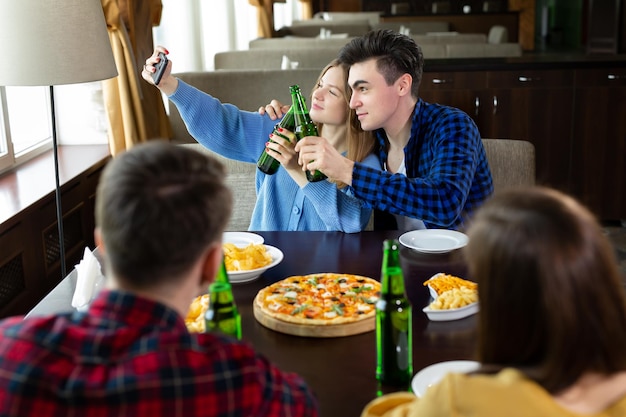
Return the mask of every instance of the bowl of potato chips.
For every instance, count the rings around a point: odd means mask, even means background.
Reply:
[[[231,283],[237,283],[248,282],[256,279],[265,271],[279,264],[282,260],[284,256],[281,250],[275,247],[261,243],[254,243],[240,244],[223,241],[224,260],[229,279]]]
[[[439,273],[423,283],[428,287],[432,300],[430,304],[423,309],[423,312],[427,314],[428,318],[433,321],[443,321],[456,320],[467,317],[476,313],[479,311],[478,293],[477,283],[447,274]]]

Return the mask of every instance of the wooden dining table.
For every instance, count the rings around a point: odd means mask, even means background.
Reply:
[[[327,272],[357,274],[380,280],[383,240],[399,238],[400,231],[368,231],[352,234],[337,232],[277,232],[254,232],[264,237],[265,243],[281,250],[285,257],[278,265],[266,271],[256,280],[244,283],[233,283],[233,291],[242,319],[243,339],[285,371],[296,372],[304,378],[317,396],[321,417],[343,417],[358,416],[365,405],[382,393],[410,389],[410,386],[402,387],[380,386],[375,378],[376,354],[375,331],[349,336],[322,338],[304,337],[281,333],[265,327],[256,320],[253,313],[253,300],[260,289],[287,276]],[[413,306],[413,364],[415,373],[429,365],[444,361],[473,359],[476,343],[476,316],[445,322],[430,321],[422,311],[429,301],[429,293],[423,282],[436,273],[442,272],[468,278],[461,250],[444,253],[422,253],[402,246],[400,253],[407,294]],[[71,301],[77,276],[74,271],[34,308],[28,315],[39,315],[71,310]]]

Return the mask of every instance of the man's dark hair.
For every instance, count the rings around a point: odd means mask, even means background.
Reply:
[[[412,96],[417,98],[423,71],[424,61],[421,49],[417,43],[410,37],[388,29],[367,32],[364,36],[353,39],[339,51],[339,61],[350,66],[375,58],[377,62],[377,69],[384,77],[388,85],[392,84],[402,75],[406,73],[413,78],[412,91]]]
[[[225,171],[224,166],[214,158],[182,146],[170,144],[164,141],[151,141],[145,144],[138,145],[114,158],[107,166],[100,180],[96,198],[96,225],[100,228],[106,252],[107,265],[120,281],[133,288],[142,289],[174,279],[186,271],[212,242],[221,241],[221,235],[230,217],[232,209],[232,194],[224,183]]]

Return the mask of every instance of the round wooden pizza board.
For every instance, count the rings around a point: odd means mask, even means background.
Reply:
[[[258,322],[264,326],[273,330],[283,333],[298,336],[324,338],[349,336],[375,330],[375,317],[373,317],[352,323],[331,325],[314,325],[298,324],[286,322],[267,315],[262,310],[255,301],[253,304],[253,313]]]

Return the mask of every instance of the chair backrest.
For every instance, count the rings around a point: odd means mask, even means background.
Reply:
[[[297,69],[312,68],[320,71],[329,63],[336,58],[340,49],[339,47],[335,47],[325,48],[321,47],[308,49],[301,48],[289,49],[253,49],[217,52],[214,56],[214,67],[216,70],[271,69],[281,69],[283,58],[284,55],[292,62],[298,62]]]
[[[249,49],[264,48],[292,49],[301,48],[337,48],[337,51],[356,37],[343,37],[337,38],[333,37],[323,39],[315,37],[293,37],[272,38],[258,38],[249,41]]]
[[[522,140],[502,139],[482,139],[491,171],[494,184],[494,190],[497,192],[508,187],[535,184],[535,148],[533,144],[527,141]]]
[[[247,231],[250,224],[251,217],[256,201],[255,179],[256,169],[256,165],[254,164],[227,159],[198,143],[191,143],[178,145],[189,147],[197,151],[211,155],[217,159],[225,165],[227,171],[226,182],[233,194],[233,210],[230,222],[226,229],[228,231]]]
[[[501,25],[495,25],[490,28],[488,35],[488,43],[493,44],[505,43],[508,42],[508,29]]]

